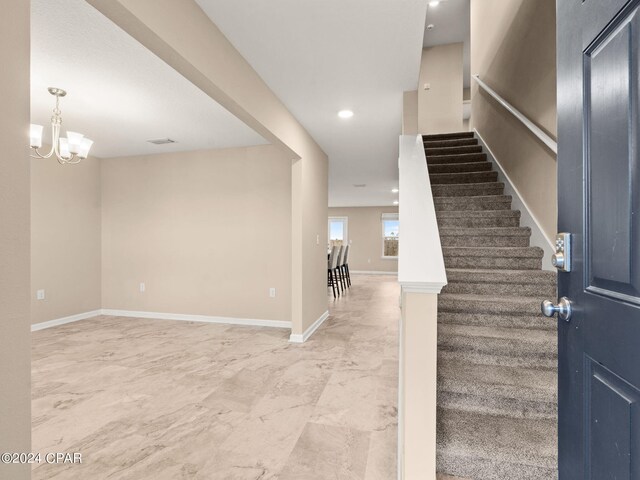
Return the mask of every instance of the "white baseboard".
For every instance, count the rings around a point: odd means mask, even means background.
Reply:
[[[57,326],[75,322],[87,319],[98,316],[102,314],[102,310],[95,310],[87,312],[56,319],[35,324],[31,324],[31,330],[32,332],[41,330]]]
[[[101,309],[35,324],[30,327],[32,332],[87,319],[102,315],[137,318],[198,322],[224,324],[252,326],[279,328],[291,328],[291,321],[286,321],[255,319],[251,319],[228,317],[221,317],[197,315],[160,313],[155,312],[131,311],[108,309]]]
[[[350,271],[351,274],[370,275],[393,275],[397,276],[397,271]]]
[[[503,167],[495,156],[475,127],[473,130],[479,141],[486,151],[489,160],[496,165],[498,173],[498,181],[505,183],[505,195],[512,195],[512,204],[513,208],[521,212],[521,225],[531,229],[531,237],[530,242],[531,246],[536,246],[542,248],[544,255],[542,261],[542,270],[556,271],[555,267],[551,264],[551,256],[555,253],[553,240],[544,233],[537,219],[521,196],[519,191],[513,184],[510,178],[506,173]]]
[[[114,309],[103,309],[101,314],[110,316],[140,318],[166,320],[197,322],[223,324],[253,326],[279,328],[291,328],[291,322],[287,321],[239,318],[184,314],[178,314],[154,312],[118,310]]]
[[[291,334],[289,341],[292,343],[303,343],[307,341],[311,336],[324,322],[329,316],[329,311],[325,311],[303,334]]]

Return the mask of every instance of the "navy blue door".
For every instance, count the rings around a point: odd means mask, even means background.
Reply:
[[[558,0],[558,146],[559,231],[572,233],[574,255],[571,273],[558,273],[559,296],[567,296],[572,302],[574,312],[569,322],[559,320],[559,475],[561,480],[640,479],[640,112],[640,0]]]

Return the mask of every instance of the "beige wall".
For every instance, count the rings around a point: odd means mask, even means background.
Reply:
[[[382,259],[382,234],[381,217],[383,213],[398,213],[398,207],[352,207],[348,208],[329,208],[329,216],[342,217],[348,217],[348,238],[351,245],[349,256],[349,266],[351,271],[366,271],[397,272],[398,268],[397,259]]]
[[[8,0],[3,2],[3,12],[0,16],[0,62],[4,69],[0,82],[4,94],[0,119],[0,133],[2,140],[0,187],[0,452],[29,452],[31,429],[30,406],[30,368],[29,297],[30,269],[29,265],[30,247],[30,173],[27,138],[29,122],[30,49],[30,18],[29,3],[22,0]],[[30,465],[7,465],[0,463],[0,478],[19,480],[30,479]]]
[[[478,74],[492,88],[544,130],[556,137],[556,36],[555,0],[471,0],[471,71]],[[471,127],[477,129],[492,150],[526,203],[547,237],[552,239],[555,234],[557,217],[556,170],[555,156],[521,124],[474,83],[472,89],[472,110]]]
[[[309,134],[193,0],[88,0],[94,6],[184,76],[273,144],[281,147],[294,162],[292,173],[292,196],[291,259],[293,294],[291,301],[293,334],[301,334],[327,310],[326,285],[326,245],[327,225],[326,221],[328,180],[327,156]]]
[[[112,309],[290,321],[291,295],[291,161],[281,150],[271,146],[252,147],[108,159],[102,159],[102,186],[103,308]],[[276,298],[269,298],[269,287],[276,288]],[[141,294],[139,284],[145,282],[146,291]]]
[[[89,158],[76,165],[61,165],[53,159],[31,159],[31,314],[32,324],[101,309],[101,220],[100,165],[97,159]],[[37,289],[45,289],[45,300],[36,300]]]
[[[402,135],[413,135],[418,133],[418,91],[405,91],[403,94],[403,112]]]
[[[454,132],[462,130],[463,114],[462,110],[463,94],[463,43],[452,43],[423,49],[418,88],[418,128],[420,133],[425,134]],[[424,85],[430,83],[430,89],[425,90]]]

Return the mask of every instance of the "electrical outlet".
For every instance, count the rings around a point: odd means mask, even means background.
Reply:
[[[141,282],[139,286],[139,290],[142,294],[143,293],[146,291],[146,286],[144,282]]]
[[[37,290],[36,294],[37,300],[44,300],[45,298],[45,290],[43,289],[39,289],[41,290]]]
[[[317,235],[317,241],[316,239],[317,245],[320,245],[320,235]]]
[[[269,290],[269,294],[270,298],[275,298],[276,296],[276,288],[270,288]]]

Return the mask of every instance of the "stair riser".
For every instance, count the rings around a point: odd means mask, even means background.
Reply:
[[[441,245],[447,247],[481,247],[485,246],[506,247],[525,247],[529,246],[529,237],[515,236],[441,236]]]
[[[524,304],[507,302],[493,302],[453,301],[448,297],[443,297],[438,300],[438,311],[442,313],[453,313],[480,314],[484,313],[489,314],[519,316],[539,316],[543,318],[540,312],[540,308],[538,302],[533,300]]]
[[[447,202],[437,201],[443,199],[443,197],[436,197],[434,200],[435,209],[436,213],[440,212],[457,211],[486,211],[509,210],[511,209],[511,200],[476,200],[464,202],[465,201],[453,202]],[[472,199],[477,197],[468,197]]]
[[[507,201],[505,202],[488,202],[482,203],[478,202],[470,203],[465,205],[457,204],[436,204],[435,209],[436,213],[442,212],[459,211],[463,210],[468,211],[502,211],[511,209],[511,201]]]
[[[428,170],[430,174],[455,173],[463,173],[474,172],[491,171],[492,165],[488,162],[478,162],[474,163],[464,163],[446,164],[428,165]]]
[[[476,146],[471,146],[436,148],[425,148],[425,155],[428,157],[432,156],[453,155],[472,153],[482,153],[482,147],[478,145]]]
[[[474,138],[474,132],[453,132],[455,133],[431,134],[427,135],[423,135],[423,142],[430,141],[444,140],[451,139],[461,139]]]
[[[457,139],[439,140],[435,140],[423,141],[425,148],[431,148],[452,147],[459,146],[478,145],[477,139],[473,138],[466,139]]]
[[[443,288],[442,293],[463,294],[488,295],[529,296],[543,298],[556,297],[556,287],[552,285],[518,284],[506,283],[481,283],[453,282],[449,281],[449,284]]]
[[[432,185],[432,193],[434,197],[449,197],[480,196],[503,195],[504,189],[504,185],[499,183],[486,183],[488,184],[464,185],[454,185],[450,184]]]
[[[438,323],[445,325],[459,325],[489,327],[512,328],[517,328],[531,330],[539,330],[556,331],[556,326],[554,322],[538,315],[525,316],[521,315],[516,316],[506,315],[475,313],[466,313],[438,312]]]
[[[452,184],[479,183],[485,183],[496,182],[498,177],[498,173],[493,171],[486,172],[462,173],[457,174],[453,173],[430,174],[430,180],[432,185]]]
[[[438,359],[442,359],[442,361],[465,361],[471,363],[482,365],[494,365],[512,367],[533,368],[553,371],[557,369],[557,359],[553,358],[548,358],[521,356],[505,356],[479,353],[462,349],[451,350],[439,349],[438,355]]]
[[[455,217],[443,218],[439,217],[437,221],[439,227],[462,227],[471,228],[494,227],[518,227],[520,222],[518,217]]]
[[[530,284],[542,287],[547,286],[555,288],[556,284],[556,273],[549,271],[515,272],[499,272],[467,271],[457,271],[453,270],[446,273],[450,283],[481,283],[494,284],[499,283]]]
[[[445,455],[437,455],[437,471],[445,473],[452,476],[477,480],[557,480],[558,476],[557,469],[510,463],[495,460],[479,458],[471,458],[465,457],[459,454],[455,455],[448,453]]]
[[[530,401],[519,398],[508,398],[495,396],[488,393],[477,395],[447,391],[439,387],[437,399],[439,407],[451,410],[456,410],[515,418],[555,419],[557,414],[557,408],[556,403]]]
[[[478,163],[487,162],[487,155],[483,153],[474,153],[470,154],[448,155],[437,156],[433,155],[427,158],[427,166],[444,165],[451,165],[461,163]]]
[[[498,270],[501,269],[522,270],[541,269],[542,263],[541,259],[529,258],[511,258],[489,257],[444,257],[445,268],[467,268],[490,269]]]

